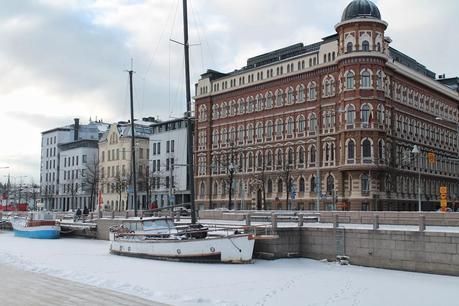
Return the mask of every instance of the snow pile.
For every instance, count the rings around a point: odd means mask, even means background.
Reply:
[[[374,305],[378,306],[397,305],[414,305],[418,306],[443,305],[454,305],[456,301],[456,292],[459,287],[459,278],[342,265],[305,259],[290,259],[271,261],[256,260],[254,264],[240,265],[200,264],[168,262],[109,255],[109,242],[105,241],[76,239],[36,240],[15,237],[10,233],[0,233],[0,263],[12,265],[25,270],[32,271],[117,291],[160,302],[176,305],[320,305]]]

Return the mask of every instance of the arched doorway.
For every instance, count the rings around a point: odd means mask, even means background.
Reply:
[[[262,210],[262,190],[260,189],[258,189],[257,194],[257,203],[256,201],[257,206],[257,210]]]

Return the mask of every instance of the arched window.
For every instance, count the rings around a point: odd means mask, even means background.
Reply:
[[[258,152],[257,157],[257,166],[258,168],[262,168],[263,166],[263,156],[261,152]]]
[[[288,135],[292,135],[293,134],[294,124],[293,118],[290,117],[287,122],[287,133]]]
[[[272,188],[273,190],[272,185],[272,180],[270,179],[268,179],[267,184],[267,191],[268,193],[272,193]]]
[[[287,102],[288,104],[292,104],[294,101],[293,88],[289,88],[287,91]]]
[[[351,71],[349,71],[346,76],[346,89],[354,89],[355,83],[355,76],[353,72]]]
[[[297,98],[298,96],[298,102],[304,102],[305,100],[305,88],[303,84],[300,84],[297,89],[298,93]]]
[[[376,45],[376,47],[377,51],[381,52],[381,43],[378,42]]]
[[[353,126],[355,122],[355,108],[353,104],[348,104],[346,108],[346,122],[348,126]]]
[[[298,160],[299,164],[304,164],[305,160],[305,152],[303,147],[300,147],[298,151]]]
[[[310,163],[315,163],[316,161],[316,149],[314,145],[313,144],[310,148],[309,159]]]
[[[385,110],[383,105],[382,104],[378,104],[377,117],[378,124],[382,125],[384,124],[385,116]]]
[[[283,124],[282,119],[277,119],[276,122],[276,135],[278,136],[282,136],[283,128]]]
[[[266,160],[266,165],[269,167],[273,166],[272,165],[272,159],[273,159],[271,150],[270,149],[267,153]]]
[[[310,192],[316,192],[316,181],[315,176],[312,176],[310,180]]]
[[[309,133],[311,133],[316,132],[317,128],[317,117],[315,113],[311,113],[309,116]]]
[[[287,156],[288,162],[289,165],[293,165],[294,161],[294,158],[293,149],[290,148],[289,147]]]
[[[327,188],[326,186],[327,190],[326,188],[327,193],[331,194],[334,189],[334,177],[330,174],[329,174],[326,181],[327,183]]]
[[[273,128],[272,121],[268,121],[266,124],[266,135],[268,138],[272,138],[273,132]]]
[[[361,110],[361,122],[363,123],[363,127],[367,127],[370,122],[371,116],[371,110],[369,105],[367,104],[363,104]]]
[[[263,123],[259,122],[258,121],[256,131],[256,135],[257,139],[262,139],[263,135]]]
[[[371,141],[367,138],[362,141],[362,153],[363,161],[366,162],[371,161],[372,156]]]
[[[305,119],[303,115],[300,115],[298,119],[298,132],[300,132],[301,133],[305,131]]]
[[[213,197],[215,198],[218,194],[218,183],[216,182],[214,182],[213,191]]]
[[[266,108],[272,108],[273,104],[273,96],[272,92],[268,92],[266,95]]]
[[[380,163],[384,163],[385,159],[385,144],[383,139],[380,139],[378,143],[378,147],[379,155],[378,153],[379,161]]]
[[[200,189],[200,193],[201,197],[204,197],[205,195],[205,183],[203,182],[201,182]]]
[[[282,106],[283,102],[283,94],[282,90],[277,90],[276,93],[276,106]]]
[[[352,139],[348,141],[347,146],[347,157],[348,163],[353,163],[353,162],[355,158],[355,143]]]
[[[283,183],[282,179],[278,179],[277,185],[277,189],[278,193],[282,193],[283,191]]]
[[[348,42],[346,46],[346,53],[351,53],[353,50],[353,44],[352,42]]]
[[[283,162],[283,154],[281,149],[280,148],[277,152],[277,164],[278,166],[282,166]]]
[[[370,50],[369,42],[365,40],[364,42],[363,40],[362,47],[362,51],[367,52],[371,51]]]
[[[310,82],[308,85],[308,97],[307,97],[309,101],[317,99],[316,98],[316,83],[314,82]]]
[[[370,88],[371,86],[371,75],[369,71],[366,70],[362,72],[361,77],[361,87],[364,88]]]
[[[369,192],[369,178],[367,174],[363,174],[361,177],[361,188],[362,192]]]
[[[303,177],[300,177],[299,182],[299,192],[301,193],[305,192],[305,181]]]

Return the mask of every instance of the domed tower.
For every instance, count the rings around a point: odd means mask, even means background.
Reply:
[[[387,136],[385,94],[385,74],[384,70],[387,59],[388,47],[385,43],[384,32],[388,25],[385,21],[381,20],[381,15],[376,5],[368,0],[353,0],[344,10],[341,21],[335,27],[338,34],[338,65],[340,82],[338,108],[343,112],[340,123],[341,159],[343,166],[344,187],[351,191],[348,195],[348,204],[351,209],[362,210],[376,210],[381,205],[377,201],[384,187],[385,168],[387,170]]]

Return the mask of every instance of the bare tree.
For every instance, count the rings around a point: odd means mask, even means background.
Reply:
[[[99,183],[99,162],[97,158],[93,158],[90,162],[87,163],[85,169],[81,171],[82,181],[82,189],[85,193],[89,193],[90,196],[89,201],[90,210],[94,211],[96,206],[95,204],[97,200],[97,194]]]

